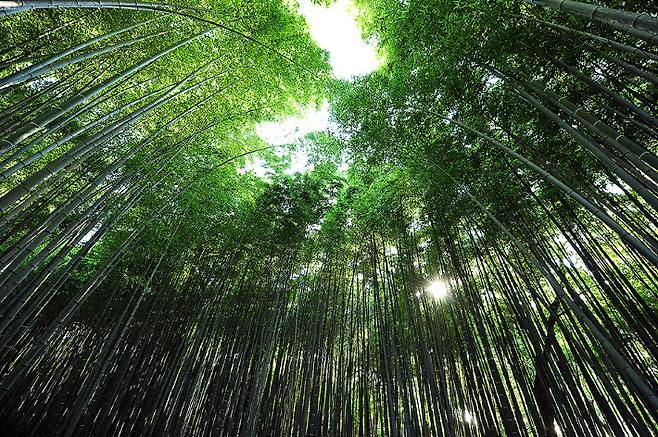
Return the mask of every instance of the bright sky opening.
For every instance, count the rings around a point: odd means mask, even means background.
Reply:
[[[350,79],[354,77],[367,74],[378,68],[381,63],[376,54],[375,48],[364,41],[361,37],[361,32],[356,22],[356,10],[350,0],[337,0],[328,7],[312,4],[310,0],[300,0],[300,13],[306,18],[311,36],[318,45],[329,52],[331,65],[334,75],[341,79]],[[293,117],[278,123],[272,122],[262,123],[257,126],[257,133],[265,141],[274,145],[290,144],[311,132],[327,130],[329,123],[329,109],[326,103],[319,110],[311,109],[302,117]],[[306,154],[302,151],[293,153],[291,167],[286,173],[304,172],[311,169]],[[257,176],[266,173],[262,166],[264,162],[257,158],[251,160],[248,171],[253,171]]]
[[[281,145],[290,144],[312,132],[325,130],[328,126],[329,112],[328,104],[325,103],[319,110],[311,109],[306,112],[303,117],[292,117],[287,119],[282,122],[268,122],[262,123],[257,126],[257,134],[271,145]]]
[[[449,288],[448,284],[444,281],[440,279],[436,279],[429,284],[428,290],[432,296],[436,300],[441,300],[447,298],[449,295]]]
[[[317,43],[321,47],[329,52],[331,66],[336,77],[342,79],[350,79],[355,76],[368,74],[378,68],[380,64],[374,48],[362,39],[360,30],[356,22],[356,10],[350,0],[337,0],[328,7],[312,4],[310,0],[300,0],[300,11],[305,17],[309,26],[311,36]]]

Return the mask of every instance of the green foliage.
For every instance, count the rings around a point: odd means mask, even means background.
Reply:
[[[349,82],[332,79],[327,54],[314,43],[294,1],[266,0],[183,1],[188,15],[110,9],[25,11],[0,22],[0,68],[5,78],[84,41],[154,18],[143,25],[83,48],[88,58],[11,85],[0,93],[0,171],[0,351],[0,413],[11,431],[73,435],[77,432],[158,435],[481,435],[558,434],[556,424],[569,435],[645,434],[657,425],[648,391],[656,389],[656,266],[651,257],[657,246],[655,147],[654,63],[574,31],[589,32],[647,49],[633,38],[558,10],[513,0],[356,0],[364,37],[375,43],[386,62],[379,70]],[[329,100],[335,126],[276,149],[255,135],[257,123],[290,117]],[[313,170],[290,175],[292,153],[307,153]],[[604,1],[609,6],[651,12],[653,5],[639,1]],[[106,87],[101,86],[182,41],[183,45]],[[634,75],[601,57],[599,48],[647,74]],[[269,171],[263,179],[243,170],[256,157]],[[609,93],[595,90],[561,62],[599,82]],[[106,54],[103,49],[144,36],[150,37]],[[528,77],[560,96],[555,102]],[[50,122],[35,123],[51,112],[61,111]],[[187,39],[220,24],[203,38]],[[540,21],[567,26],[563,32]],[[575,116],[564,101],[579,107]],[[597,122],[577,118],[585,112]]]

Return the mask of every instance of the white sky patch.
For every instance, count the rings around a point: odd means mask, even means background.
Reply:
[[[308,154],[304,150],[300,150],[290,153],[286,148],[277,148],[273,151],[277,156],[282,157],[290,154],[290,167],[283,172],[288,175],[292,175],[296,173],[305,173],[314,169],[314,165],[310,163]],[[269,180],[268,176],[272,170],[267,164],[265,160],[257,156],[247,158],[244,166],[238,169],[239,174],[250,173],[259,178]]]
[[[337,0],[328,7],[312,4],[310,0],[300,0],[300,13],[306,18],[311,36],[318,45],[329,52],[332,70],[336,77],[342,79],[350,79],[356,76],[368,74],[378,68],[381,63],[376,54],[375,48],[362,40],[360,30],[356,22],[356,12],[351,0]],[[293,143],[312,132],[328,130],[329,124],[329,108],[326,101],[320,109],[309,109],[302,117],[292,117],[280,122],[268,122],[257,125],[257,134],[267,143],[275,145],[284,145]],[[292,152],[291,167],[285,172],[291,174],[308,171],[314,167],[308,163],[308,155],[302,151]],[[249,161],[243,171],[253,171],[256,176],[263,177],[267,172],[263,160],[254,159]]]
[[[264,160],[257,156],[248,158],[247,159],[244,167],[240,168],[238,171],[240,174],[250,172],[248,173],[253,173],[254,176],[261,178],[265,178],[269,170]]]
[[[341,79],[350,79],[355,76],[368,74],[378,68],[380,63],[374,48],[362,39],[360,30],[356,22],[356,11],[351,1],[347,0],[337,0],[328,7],[312,4],[310,0],[300,0],[300,12],[304,15],[309,26],[311,36],[319,46],[328,51],[330,55],[330,62],[335,76]]]
[[[84,245],[93,238],[100,228],[100,225],[97,225],[86,234],[80,239],[79,244],[80,246]]]
[[[293,143],[299,139],[312,132],[325,130],[329,124],[329,108],[327,103],[324,103],[320,110],[310,109],[302,118],[292,117],[280,122],[267,122],[259,124],[256,128],[258,135],[264,140],[270,144],[275,145],[283,145]]]
[[[313,170],[314,166],[313,164],[309,163],[308,154],[303,150],[299,150],[292,153],[291,156],[291,163],[289,168],[284,171],[285,175],[286,174],[292,175],[296,173],[304,173]]]
[[[308,134],[317,131],[323,131],[327,129],[329,125],[329,108],[326,101],[319,110],[309,110],[302,118],[292,117],[279,123],[273,122],[262,123],[256,126],[257,133],[263,140],[270,144],[280,146],[294,143]],[[309,163],[307,154],[302,150],[298,150],[291,153],[291,163],[290,168],[286,169],[285,173],[291,175],[298,172],[304,173],[313,169],[313,166]],[[265,161],[254,159],[252,169],[246,171],[253,171],[255,175],[259,177],[268,171],[263,166]],[[288,152],[282,148],[276,148],[275,153],[279,156],[285,156]]]
[[[611,194],[616,195],[620,195],[624,194],[624,190],[619,186],[613,183],[608,183],[604,188],[604,190]]]

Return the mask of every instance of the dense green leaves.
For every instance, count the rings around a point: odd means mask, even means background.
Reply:
[[[0,433],[16,435],[653,435],[658,421],[658,272],[656,59],[649,18],[628,30],[624,11],[656,15],[653,3],[606,1],[599,14],[582,15],[574,1],[553,9],[553,2],[456,0],[356,0],[363,32],[386,60],[381,69],[348,82],[331,79],[327,54],[313,42],[294,1],[214,0],[182,3],[159,10],[126,10],[114,4],[98,9],[67,7],[13,13],[0,21],[0,148]],[[263,142],[254,131],[260,121],[281,119],[326,101],[331,104],[333,127],[278,148]],[[289,171],[292,153],[308,154],[310,169],[302,173]],[[249,163],[267,168],[263,178],[246,171]]]

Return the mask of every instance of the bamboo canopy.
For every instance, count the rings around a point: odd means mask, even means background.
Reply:
[[[376,71],[347,80],[332,76],[329,54],[315,42],[296,1],[210,0],[172,2],[21,0],[0,2],[0,436],[336,436],[658,436],[658,5],[644,0],[559,1],[353,0],[360,27],[384,61]],[[277,146],[258,136],[258,127],[327,103],[332,127]],[[292,170],[290,156],[303,150],[313,164],[304,172]],[[265,175],[247,171],[261,162]]]

